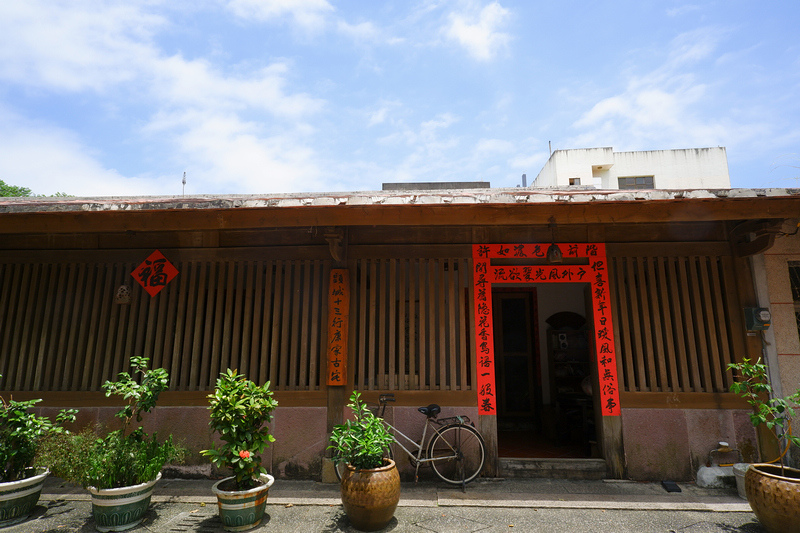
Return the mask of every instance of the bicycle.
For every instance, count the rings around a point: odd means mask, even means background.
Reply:
[[[436,418],[441,411],[440,405],[432,404],[425,407],[419,407],[418,411],[426,416],[426,422],[419,443],[409,437],[383,419],[387,403],[395,401],[394,394],[380,394],[378,406],[373,406],[375,415],[391,430],[394,442],[407,454],[410,462],[415,468],[415,483],[418,479],[419,466],[429,464],[440,479],[448,484],[461,485],[464,492],[466,484],[476,479],[482,470],[485,462],[485,442],[468,417],[461,415],[440,419]],[[343,462],[336,462],[335,470],[337,478],[341,481],[343,471],[346,467]],[[410,450],[397,437],[402,437],[415,451]],[[391,446],[387,454],[390,459],[395,458]],[[425,445],[429,426],[433,432]]]

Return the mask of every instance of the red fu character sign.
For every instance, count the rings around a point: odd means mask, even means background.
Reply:
[[[159,293],[179,272],[166,258],[160,251],[156,250],[143,262],[134,270],[131,274],[144,289],[152,297]]]

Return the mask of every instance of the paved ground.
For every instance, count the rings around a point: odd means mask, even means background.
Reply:
[[[393,520],[385,531],[423,533],[427,532],[458,533],[511,531],[516,532],[637,532],[683,532],[687,533],[732,532],[759,533],[763,531],[745,501],[739,498],[734,489],[701,489],[691,484],[680,484],[681,493],[668,493],[657,483],[602,481],[531,480],[484,480],[469,485],[466,494],[437,482],[403,483],[401,501]],[[307,481],[277,480],[270,491],[265,520],[254,532],[353,532],[340,505],[338,486]],[[210,489],[211,480],[168,480],[159,481],[145,522],[131,532],[216,533],[222,530],[217,514],[216,501]],[[28,522],[3,529],[3,533],[92,532],[94,528],[88,495],[81,489],[65,485],[56,479],[49,479],[36,510]]]

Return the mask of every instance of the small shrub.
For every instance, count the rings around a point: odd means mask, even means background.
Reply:
[[[7,482],[25,479],[31,473],[27,470],[32,466],[42,440],[48,436],[64,432],[61,424],[74,421],[77,410],[72,409],[60,411],[54,424],[49,418],[37,416],[29,411],[41,400],[15,401],[11,398],[8,402],[0,396],[0,482]]]
[[[160,393],[168,387],[168,373],[162,368],[147,370],[148,359],[143,357],[131,357],[131,367],[142,376],[140,383],[128,372],[119,373],[117,381],[107,381],[103,386],[106,396],[117,395],[124,397],[126,405],[115,415],[123,420],[122,429],[109,432],[103,436],[100,428],[88,429],[76,434],[56,434],[44,441],[37,462],[49,465],[54,475],[85,487],[91,486],[100,489],[116,488],[144,483],[153,480],[166,463],[182,460],[185,454],[184,448],[175,444],[171,436],[159,443],[156,433],[149,437],[140,426],[130,431],[132,421],[141,422],[143,412],[148,412],[154,408]]]
[[[334,449],[333,458],[335,463],[344,462],[351,465],[357,469],[373,469],[383,466],[383,459],[390,445],[393,441],[393,437],[381,419],[373,414],[361,400],[360,393],[353,391],[348,405],[351,409],[355,417],[355,421],[347,420],[344,424],[334,426],[331,436],[331,444],[328,449]]]
[[[278,404],[269,388],[271,382],[267,382],[262,386],[258,386],[236,370],[227,369],[217,380],[214,393],[208,396],[210,403],[210,428],[218,434],[224,444],[200,451],[204,456],[209,457],[213,464],[219,468],[228,468],[232,470],[235,483],[235,490],[247,490],[260,484],[259,475],[267,472],[261,464],[262,460],[261,453],[276,439],[270,433],[267,425],[272,419],[272,413]]]

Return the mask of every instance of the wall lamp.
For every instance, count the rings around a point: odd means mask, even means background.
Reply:
[[[548,264],[559,264],[563,262],[563,255],[559,247],[555,243],[555,234],[556,224],[555,219],[552,215],[549,219],[549,226],[551,230],[551,243],[546,252],[546,260]]]

